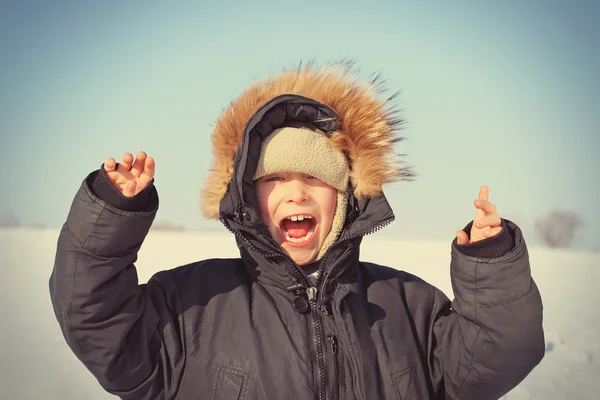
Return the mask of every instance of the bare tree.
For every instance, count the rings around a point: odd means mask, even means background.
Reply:
[[[151,229],[157,231],[183,231],[186,229],[181,225],[175,225],[170,222],[157,222],[157,223],[152,224]]]
[[[536,220],[536,228],[544,243],[550,247],[555,248],[569,248],[575,236],[577,229],[583,226],[584,222],[576,213],[569,211],[553,210]]]
[[[16,217],[11,213],[7,213],[3,218],[1,222],[0,220],[0,226],[7,227],[15,227],[19,226],[19,223]]]

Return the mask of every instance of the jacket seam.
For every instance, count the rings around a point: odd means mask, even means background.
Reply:
[[[104,210],[104,206],[98,214],[92,226],[92,228],[83,241],[79,240],[69,227],[68,224],[65,224],[66,228],[75,240],[76,239],[79,243],[79,248],[77,252],[77,258],[72,276],[71,283],[69,289],[69,305],[67,313],[66,326],[68,332],[73,334],[72,323],[73,298],[74,299],[73,293],[75,285],[75,279],[78,274],[78,270],[80,265],[81,257],[81,250],[84,249],[91,234],[91,232],[96,225],[102,214]],[[80,352],[85,353],[79,342],[77,338],[73,337],[73,341],[72,342],[76,344]]]
[[[478,319],[477,312],[478,306],[477,308],[478,300],[478,286],[477,273],[478,267],[480,263],[480,260],[478,260],[475,265],[474,272],[474,315],[475,323],[478,324]]]
[[[490,265],[499,264],[509,263],[523,256],[523,253],[525,253],[527,248],[523,243],[516,243],[514,247],[507,253],[499,257],[487,258],[472,256],[467,255],[454,248],[451,251],[452,256],[463,259],[468,262],[479,264],[486,264]]]
[[[486,309],[490,309],[502,307],[512,304],[521,300],[534,294],[535,292],[530,289],[527,291],[522,295],[517,298],[503,303],[491,305],[492,306],[481,306],[480,308]]]
[[[348,335],[349,329],[348,324],[344,318],[340,318],[343,324],[344,332],[345,335],[348,339],[348,344],[349,350],[351,353],[352,358],[358,361],[358,359],[351,339],[349,333]],[[345,288],[343,289],[346,291],[349,289]],[[353,369],[359,366],[354,367],[354,365],[353,364]],[[354,372],[358,373],[358,370]],[[363,388],[358,388],[361,389]]]
[[[469,358],[469,363],[471,366],[465,377],[461,383],[456,393],[458,397],[467,380],[470,375],[475,368],[473,362],[475,355],[476,348],[478,341],[479,336],[482,330],[478,323],[477,312],[477,296],[478,292],[477,281],[477,268],[480,262],[478,260],[475,265],[473,277],[474,281],[474,322],[478,327],[477,335],[474,340],[470,360]]]
[[[101,214],[105,209],[109,209],[115,216],[120,218],[127,217],[137,219],[141,219],[146,218],[155,214],[157,210],[156,206],[156,202],[152,199],[152,207],[150,210],[138,211],[128,211],[122,210],[107,203],[92,192],[87,185],[84,185],[83,188],[89,198],[93,203],[98,205],[102,207]],[[152,191],[149,195],[152,197]]]
[[[468,378],[471,374],[472,372],[475,368],[472,364],[471,367],[462,382],[456,394],[457,398],[459,396],[462,389]]]
[[[185,324],[185,317],[182,309],[181,316],[181,328],[184,336],[182,342],[183,363],[182,367],[183,371],[180,378],[177,382],[177,385],[173,397],[175,399],[180,391],[181,385],[183,381],[187,371],[186,365],[187,363],[187,340],[185,337],[186,333]],[[172,280],[171,276],[171,282],[175,288],[179,304],[180,305],[182,304],[182,300],[178,286]],[[171,379],[173,379],[173,374]],[[172,369],[175,371],[175,368]]]
[[[479,328],[476,336],[474,341],[473,348],[469,362],[471,366],[465,377],[461,383],[456,393],[456,397],[457,396],[459,395],[467,380],[470,375],[475,368],[473,361],[473,359],[475,355],[475,349],[477,345],[479,336],[482,330],[483,329]]]
[[[213,381],[211,387],[211,391],[210,398],[214,399],[217,393],[219,379],[223,374],[227,373],[231,373],[236,375],[242,377],[242,382],[238,396],[236,400],[243,400],[245,399],[248,387],[248,373],[240,369],[231,366],[227,364],[223,364],[221,365],[217,365],[213,374]]]

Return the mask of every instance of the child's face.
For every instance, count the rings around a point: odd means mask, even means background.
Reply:
[[[309,264],[318,254],[331,228],[336,208],[337,190],[316,178],[301,173],[283,172],[264,176],[256,181],[256,194],[262,219],[268,227],[272,237],[290,256],[299,265]]]

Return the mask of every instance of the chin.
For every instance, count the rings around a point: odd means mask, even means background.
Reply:
[[[284,249],[289,255],[295,263],[301,266],[311,263],[315,259],[318,254],[319,253],[314,251],[306,252],[299,252],[297,248],[290,247],[284,246]]]

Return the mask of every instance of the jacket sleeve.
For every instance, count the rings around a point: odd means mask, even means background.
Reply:
[[[451,261],[451,280],[455,298],[451,303],[442,292],[434,289],[432,303],[432,326],[429,339],[429,360],[433,381],[440,394],[445,393],[445,399],[459,399],[496,400],[518,385],[541,360],[544,354],[544,337],[542,325],[542,304],[540,294],[531,274],[527,248],[519,228],[512,222],[504,220],[505,227],[510,230],[515,240],[513,248],[504,255],[494,258],[485,258],[468,256],[460,252],[455,241],[452,246]]]
[[[182,328],[180,306],[175,285],[168,280],[168,274],[156,275],[146,284],[139,285],[134,264],[139,250],[150,228],[158,208],[158,195],[153,188],[151,207],[145,212],[124,211],[113,207],[94,195],[90,188],[98,170],[85,179],[74,199],[66,221],[59,235],[54,266],[50,279],[50,294],[55,314],[67,343],[74,353],[93,374],[105,390],[124,399],[157,399],[172,398],[177,388],[185,361],[181,336]]]

